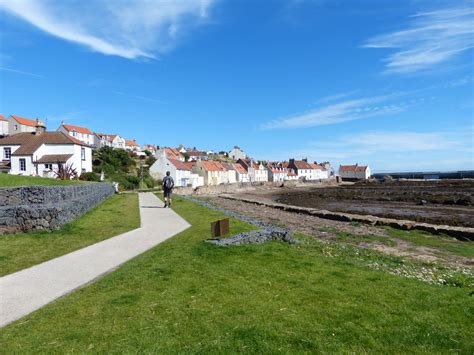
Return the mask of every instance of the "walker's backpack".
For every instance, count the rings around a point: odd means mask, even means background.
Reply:
[[[171,190],[174,186],[174,182],[172,178],[171,177],[167,177],[165,180],[165,188],[169,190]]]

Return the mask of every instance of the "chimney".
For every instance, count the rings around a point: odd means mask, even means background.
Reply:
[[[290,159],[289,160],[289,164],[294,164],[295,160],[294,158]]]
[[[36,123],[35,130],[36,128],[35,134],[38,135],[46,131],[46,127],[43,121],[36,119]]]
[[[307,163],[308,159],[306,158],[304,158],[301,160]]]

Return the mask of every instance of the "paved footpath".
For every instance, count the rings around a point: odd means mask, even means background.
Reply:
[[[8,324],[83,286],[113,270],[120,265],[190,227],[188,223],[171,209],[165,209],[162,202],[152,193],[139,193],[141,227],[134,230],[100,242],[51,260],[0,278],[0,327]]]

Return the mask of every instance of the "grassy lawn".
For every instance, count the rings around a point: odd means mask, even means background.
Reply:
[[[471,354],[474,350],[472,331],[474,308],[469,289],[434,285],[373,270],[345,254],[328,256],[319,242],[311,238],[303,238],[302,244],[290,245],[282,242],[221,248],[203,242],[210,234],[209,223],[223,216],[177,197],[173,208],[192,224],[191,228],[129,262],[97,282],[68,296],[1,330],[1,346],[4,353],[34,352],[151,353],[192,353],[201,352],[224,353],[249,352],[253,353],[296,352],[304,353],[325,352],[386,353],[457,352]],[[231,219],[232,233],[247,230],[251,227]]]
[[[2,276],[37,264],[119,234],[140,227],[140,220],[137,194],[123,194],[121,195],[114,195],[78,219],[54,231],[44,231],[0,236],[0,272]]]
[[[37,185],[42,185],[46,186],[55,185],[64,185],[79,184],[88,183],[88,182],[77,180],[60,180],[51,178],[47,178],[32,176],[23,176],[0,173],[0,187],[30,186]]]
[[[434,235],[423,231],[417,230],[405,231],[387,227],[387,230],[390,236],[407,241],[419,246],[424,246],[437,249],[441,252],[447,252],[456,255],[474,258],[474,242],[470,241],[460,241],[454,238],[447,236]]]

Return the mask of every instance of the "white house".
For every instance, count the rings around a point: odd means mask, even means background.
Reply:
[[[86,145],[82,142],[61,132],[46,132],[44,127],[39,121],[35,132],[24,133],[20,133],[0,139],[0,159],[3,167],[8,169],[9,173],[17,175],[32,175],[48,177],[54,177],[54,173],[58,168],[60,164],[70,166],[75,169],[78,175],[84,172],[92,172],[92,150],[90,146]]]
[[[77,139],[90,146],[94,146],[94,133],[87,128],[73,125],[67,124],[62,123],[58,130],[59,131],[69,135]]]
[[[316,163],[316,162],[314,163],[310,163],[310,165],[312,169],[312,175],[310,179],[311,180],[319,180],[328,179],[329,177],[329,172],[321,165]]]
[[[162,148],[157,151],[156,150],[155,157],[158,159],[163,153],[164,152],[167,158],[179,160],[183,162],[185,161],[185,156],[176,149],[170,148]]]
[[[295,173],[293,169],[288,169],[287,175],[285,179],[285,180],[290,181],[294,181],[298,180],[298,175]]]
[[[9,124],[7,119],[2,115],[0,115],[0,137],[3,137],[8,135],[9,133]]]
[[[202,160],[208,160],[209,156],[208,156],[207,152],[200,151],[194,150],[190,150],[186,152],[189,154],[189,160],[193,161]]]
[[[344,180],[364,180],[368,179],[371,175],[371,171],[369,166],[360,166],[357,164],[353,165],[340,165],[339,170],[339,174],[342,178]]]
[[[227,172],[227,181],[224,183],[227,183],[232,184],[237,182],[237,172],[235,167],[234,164],[228,163],[221,163],[221,164]]]
[[[280,165],[272,163],[267,164],[268,177],[268,181],[277,182],[284,182],[282,181],[288,180],[288,169]]]
[[[243,150],[239,147],[238,146],[234,146],[234,147],[229,153],[229,157],[234,160],[237,161],[240,159],[244,160],[248,157],[247,156]]]
[[[300,160],[290,159],[288,166],[290,168],[297,174],[298,178],[298,179],[305,180],[313,180],[312,175],[313,177],[313,167],[308,163],[306,159]]]
[[[203,161],[199,160],[194,163],[192,171],[198,175],[203,177],[204,183],[206,185],[218,185],[223,184],[228,182],[228,174],[226,170],[223,165],[219,162],[215,161]]]
[[[175,186],[183,187],[188,186],[196,187],[204,185],[204,178],[192,172],[193,163],[187,163],[177,159],[169,158],[163,149],[158,156],[156,161],[149,169],[150,175],[156,179],[163,179],[168,170],[175,183]]]
[[[129,140],[125,139],[125,149],[129,151],[136,152],[142,151],[141,150],[139,144],[135,141],[137,140]]]
[[[93,144],[96,149],[99,149],[105,146],[109,146],[116,149],[124,149],[126,148],[125,139],[119,135],[113,134],[95,133],[94,136],[94,144]]]
[[[153,155],[155,155],[157,150],[158,150],[157,146],[152,144],[144,144],[142,148],[143,151],[148,151]]]
[[[36,127],[38,120],[34,120],[21,117],[15,115],[11,115],[7,118],[8,122],[9,135],[14,135],[14,134],[30,132],[34,132],[36,131]]]
[[[268,182],[268,172],[264,165],[262,163],[254,162],[252,160],[252,165],[253,169],[251,174],[253,174],[253,176],[251,175],[250,177],[252,182]]]
[[[246,183],[250,182],[250,177],[248,172],[244,166],[239,163],[235,163],[237,164],[233,164],[236,171],[236,178],[237,182],[242,183]]]

